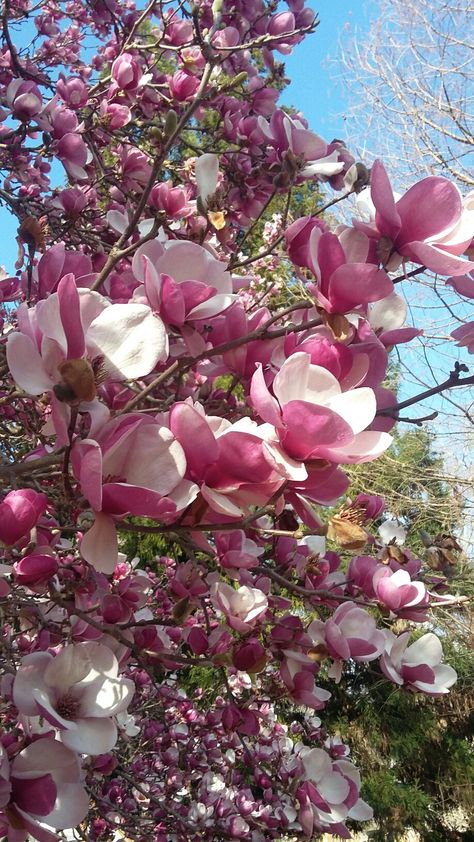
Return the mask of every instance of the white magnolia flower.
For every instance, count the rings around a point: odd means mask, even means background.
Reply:
[[[35,652],[25,657],[13,683],[13,700],[20,713],[30,717],[40,716],[58,730],[61,741],[69,748],[80,753],[95,755],[110,751],[117,741],[117,727],[114,720],[115,714],[125,712],[136,688],[131,680],[118,676],[118,662],[112,651],[105,645],[95,642],[83,642],[67,646],[55,657],[47,652]]]

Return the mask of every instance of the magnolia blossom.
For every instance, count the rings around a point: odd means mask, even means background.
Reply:
[[[27,121],[38,114],[42,107],[42,98],[41,93],[38,87],[33,81],[26,79],[18,78],[11,81],[6,90],[6,100],[12,111],[13,116],[22,121]]]
[[[343,833],[347,839],[347,830],[343,824],[347,819],[368,820],[372,818],[374,811],[359,797],[360,781],[360,773],[349,760],[339,759],[334,762],[324,749],[303,747],[300,752],[301,762],[304,770],[303,777],[306,782],[301,785],[297,792],[301,807],[299,815],[299,819],[308,838],[312,837],[313,829],[326,830],[332,834]]]
[[[163,245],[157,239],[144,244],[135,253],[132,266],[135,277],[144,284],[135,290],[134,299],[138,301],[144,301],[168,323],[181,326],[186,322],[209,318],[227,309],[234,300],[235,296],[232,292],[232,278],[223,261],[219,260],[210,246],[204,247],[190,241],[168,241]]]
[[[246,536],[244,530],[233,530],[235,531],[217,533],[215,538],[216,544],[216,548],[221,565],[229,571],[231,575],[240,569],[251,569],[259,564],[258,559],[264,552],[264,548],[259,546],[251,539]]]
[[[184,449],[187,464],[186,477],[199,484],[200,493],[212,511],[208,517],[212,520],[214,513],[237,519],[252,505],[265,505],[272,496],[284,483],[284,479],[294,474],[299,478],[306,478],[306,472],[280,452],[277,445],[265,441],[266,431],[248,418],[244,418],[233,424],[223,418],[215,416],[206,416],[201,405],[187,402],[178,402],[173,405],[169,414],[169,427]]]
[[[323,643],[331,656],[335,659],[346,660],[350,658],[362,662],[367,662],[375,659],[383,652],[385,645],[385,639],[382,631],[378,630],[374,619],[366,610],[351,602],[345,602],[338,607],[332,616],[324,622],[320,620],[313,620],[308,628],[308,633],[315,643]]]
[[[381,248],[387,255],[380,253],[382,263],[391,269],[396,269],[403,258],[445,275],[463,275],[474,269],[474,263],[461,258],[472,240],[474,221],[474,193],[470,193],[464,200],[455,184],[442,177],[430,176],[417,183],[396,201],[384,166],[379,160],[372,166],[370,191],[375,213],[370,225],[353,220],[354,227],[382,241]]]
[[[310,286],[318,302],[329,313],[346,313],[353,309],[385,298],[393,292],[393,284],[385,271],[380,269],[369,260],[370,240],[360,234],[361,244],[358,240],[356,250],[351,242],[344,244],[344,238],[330,232],[324,232],[319,229],[313,229],[310,236],[309,253],[311,268],[315,275],[318,284]]]
[[[8,771],[6,755],[0,744],[0,837],[17,842],[24,842],[31,838],[47,842],[54,842],[59,838],[51,831],[76,827],[86,816],[90,801],[80,782],[80,767],[77,754],[59,741],[48,736],[37,740],[24,748],[15,756]]]
[[[118,676],[118,662],[111,650],[106,646],[95,642],[85,642],[64,647],[55,657],[48,652],[35,652],[24,657],[13,683],[13,700],[20,713],[33,717],[41,716],[58,731],[63,744],[74,751],[94,755],[109,751],[114,747],[117,739],[117,728],[113,718],[114,714],[126,711],[136,688],[131,680]]]
[[[9,546],[13,545],[22,538],[28,536],[31,530],[45,512],[48,502],[47,496],[32,489],[20,489],[9,492],[0,504],[0,541],[5,545]]]
[[[323,459],[338,463],[357,463],[373,460],[386,450],[393,439],[386,433],[365,431],[374,418],[376,410],[376,401],[372,388],[361,388],[342,393],[339,382],[327,369],[311,364],[309,355],[299,351],[287,359],[274,379],[273,386],[274,398],[270,393],[266,385],[261,368],[257,369],[252,379],[250,393],[252,403],[262,419],[275,427],[281,445],[288,455],[296,460]]]
[[[324,140],[313,132],[299,119],[291,117],[282,110],[275,110],[269,122],[262,117],[258,117],[258,125],[267,143],[275,148],[281,154],[289,150],[304,161],[300,174],[305,178],[317,177],[321,180],[327,180],[343,171],[347,165],[353,164],[354,159],[347,152],[339,147],[332,148],[332,144],[328,145]],[[346,152],[345,157],[342,152]],[[343,160],[347,156],[347,161]]]
[[[117,562],[117,537],[114,523],[110,515],[123,516],[127,514],[150,517],[168,522],[193,501],[198,491],[197,485],[185,478],[186,458],[183,448],[170,431],[150,416],[131,413],[107,422],[94,439],[76,440],[71,457],[73,469],[84,493],[95,513],[95,523],[82,540],[81,551],[84,558],[102,572],[113,573]]]
[[[331,696],[330,692],[316,685],[314,674],[320,667],[317,662],[306,654],[296,648],[290,649],[283,649],[281,653],[283,657],[279,669],[281,678],[287,687],[291,698],[298,704],[302,704],[309,708],[316,710],[322,709]],[[310,649],[311,640],[308,636],[306,649]],[[297,642],[304,643],[306,638],[302,638]]]
[[[139,377],[148,374],[160,360],[167,359],[167,338],[163,323],[144,304],[111,304],[99,293],[77,288],[73,274],[68,274],[60,280],[57,291],[31,309],[21,304],[18,313],[18,330],[9,334],[7,345],[7,360],[13,377],[20,388],[33,396],[52,390],[61,380],[60,365],[66,361],[101,358],[101,366],[107,377],[113,380]]]
[[[268,600],[266,596],[260,589],[244,586],[235,589],[224,582],[216,582],[212,588],[213,602],[225,615],[230,627],[243,634],[253,629],[256,623],[265,613],[268,607]]]
[[[394,572],[383,565],[376,570],[373,577],[373,586],[377,599],[391,611],[402,617],[422,621],[427,619],[426,612],[421,612],[420,608],[428,606],[429,596],[422,582],[412,581],[408,571],[401,569]]]
[[[383,631],[385,638],[385,651],[380,660],[381,669],[387,678],[395,683],[415,692],[419,691],[428,695],[437,696],[446,694],[457,679],[457,673],[451,666],[442,663],[443,655],[441,644],[438,638],[432,633],[427,633],[409,646],[410,632],[404,632],[398,637],[388,630]]]

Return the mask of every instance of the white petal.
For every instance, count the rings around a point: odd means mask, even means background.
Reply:
[[[7,343],[7,362],[13,378],[18,386],[30,395],[39,395],[48,390],[52,389],[53,383],[45,369],[42,358],[31,338],[21,333],[15,332],[9,335]]]
[[[407,313],[407,306],[405,300],[400,296],[393,292],[391,295],[375,303],[370,309],[369,321],[374,331],[381,329],[385,331],[399,328],[404,324]]]
[[[104,310],[92,323],[87,333],[86,342],[90,354],[96,351],[97,355],[104,355],[104,367],[113,379],[135,378],[144,376],[150,372],[158,362],[166,359],[168,351],[168,342],[165,328],[161,319],[153,315],[151,309],[145,305],[135,304],[114,304]]]
[[[355,434],[362,432],[373,421],[376,410],[376,401],[374,391],[370,388],[364,387],[356,389],[337,395],[328,402],[329,408],[341,416],[349,425]]]
[[[206,153],[197,158],[195,166],[195,173],[198,193],[205,205],[209,196],[213,195],[216,191],[219,168],[219,161],[218,156],[212,153]]]
[[[63,743],[69,748],[80,753],[92,755],[98,755],[112,750],[116,743],[117,739],[117,729],[112,719],[106,718],[84,718],[76,721],[77,729],[72,731],[61,732],[61,738]]]

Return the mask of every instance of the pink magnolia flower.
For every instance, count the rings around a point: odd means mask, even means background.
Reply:
[[[91,258],[79,251],[66,250],[64,242],[60,242],[48,249],[40,258],[37,264],[33,269],[33,287],[38,299],[46,298],[50,293],[56,292],[60,280],[65,276],[72,273],[78,287],[88,287],[95,279],[96,275],[93,269]],[[27,291],[27,278],[25,272],[22,277],[23,291]],[[72,190],[62,191],[70,194]]]
[[[442,663],[443,654],[440,640],[432,633],[427,633],[409,646],[410,632],[404,632],[398,637],[389,631],[385,629],[385,651],[380,660],[380,665],[383,673],[389,680],[414,692],[419,691],[428,695],[437,696],[446,694],[457,679],[457,673],[451,666]]]
[[[387,433],[365,431],[376,415],[376,403],[373,390],[369,388],[353,389],[342,394],[339,382],[327,369],[312,365],[308,354],[300,352],[291,355],[282,366],[273,383],[274,398],[266,386],[261,367],[257,370],[252,379],[250,393],[252,404],[262,419],[275,427],[282,448],[294,460],[324,459],[338,463],[356,463],[372,460],[385,451],[392,441]]]
[[[66,77],[61,74],[56,87],[57,93],[61,98],[70,108],[77,109],[82,108],[88,102],[88,89],[83,79],[77,76],[72,76]]]
[[[101,295],[86,289],[78,290],[73,274],[68,274],[59,282],[57,291],[31,309],[22,304],[18,310],[18,330],[8,335],[7,360],[13,377],[20,388],[34,396],[53,389],[61,380],[59,366],[67,360],[93,359],[100,357],[108,378],[115,380],[134,378],[148,374],[158,362],[166,359],[168,346],[164,324],[144,304],[111,304]]]
[[[125,105],[113,102],[110,102],[106,99],[102,99],[99,108],[99,116],[102,123],[107,129],[114,130],[122,128],[130,122],[132,118],[131,110]]]
[[[60,190],[55,199],[52,200],[51,204],[56,207],[64,211],[65,215],[71,219],[77,219],[88,204],[88,199],[86,193],[78,187]]]
[[[39,587],[43,586],[54,576],[58,569],[58,562],[55,556],[51,554],[36,552],[36,553],[24,556],[13,565],[15,579],[18,583],[35,590]]]
[[[296,28],[295,16],[290,12],[281,12],[270,17],[267,33],[274,38],[278,37],[278,41],[273,41],[272,44],[275,49],[282,54],[287,55],[291,53],[293,46],[301,40],[301,35],[297,34],[290,35]]]
[[[216,534],[215,539],[216,549],[219,559],[220,564],[226,569],[235,572],[242,568],[247,570],[258,566],[259,558],[264,552],[264,547],[259,547],[256,542],[246,536],[244,530],[234,530],[230,532],[221,532]]]
[[[172,76],[168,77],[169,81],[168,81],[170,92],[174,99],[181,103],[193,98],[199,86],[199,79],[183,70],[179,70]]]
[[[443,275],[463,275],[474,268],[474,262],[464,260],[460,257],[468,247],[474,235],[474,194],[469,194],[464,201],[457,187],[444,177],[430,176],[417,183],[396,201],[384,166],[380,161],[375,161],[371,173],[371,197],[375,210],[375,216],[369,225],[354,219],[354,226],[373,237],[385,239],[384,249],[388,252],[388,257],[381,262],[393,269],[397,268],[403,258],[426,267]]]
[[[13,683],[13,701],[20,712],[30,717],[41,716],[58,731],[63,744],[75,752],[94,755],[109,751],[114,747],[117,739],[117,728],[113,718],[116,713],[125,711],[135,691],[135,685],[131,680],[118,676],[118,660],[108,647],[96,642],[85,642],[64,647],[55,657],[48,652],[35,652],[24,657]]]
[[[172,406],[169,416],[169,427],[184,449],[187,463],[186,475],[190,480],[199,484],[201,494],[213,513],[232,518],[241,518],[243,512],[248,512],[251,505],[264,505],[283,484],[294,468],[292,460],[285,459],[285,455],[278,452],[278,447],[266,442],[257,424],[246,418],[233,424],[220,417],[206,416],[199,404],[192,405],[187,402],[179,402]],[[199,440],[199,449],[194,445]]]
[[[427,619],[426,612],[419,610],[429,604],[429,596],[422,582],[412,581],[410,575],[406,570],[400,569],[394,572],[383,565],[376,570],[373,576],[373,586],[376,597],[382,604],[401,617],[418,621],[423,621]]]
[[[23,537],[28,536],[31,530],[37,523],[46,510],[48,499],[46,495],[30,489],[21,489],[9,492],[0,504],[0,541],[7,546],[12,546]]]
[[[350,161],[346,163],[341,157],[339,148],[330,150],[327,142],[314,133],[299,119],[291,117],[279,108],[273,114],[269,122],[263,117],[258,117],[258,124],[269,146],[273,146],[276,151],[281,154],[290,151],[303,160],[303,165],[299,174],[305,178],[316,177],[324,181],[342,172],[348,164],[352,164],[355,160],[349,155]]]
[[[306,654],[295,647],[294,649],[281,649],[282,660],[279,669],[281,678],[288,689],[290,697],[297,703],[315,710],[322,709],[331,696],[330,692],[316,685],[314,674],[320,666]],[[299,645],[304,645],[304,638],[302,636],[298,641]],[[310,638],[306,637],[308,649],[311,643]]]
[[[303,747],[300,752],[303,769],[303,783],[296,792],[301,806],[299,818],[308,837],[312,837],[314,830],[326,830],[333,834],[343,834],[347,839],[347,829],[344,824],[347,819],[360,820],[372,819],[373,811],[359,796],[361,780],[359,772],[351,762],[344,759],[333,760],[324,749]]]
[[[167,181],[155,185],[150,193],[149,204],[158,210],[165,212],[168,218],[176,219],[180,219],[188,217],[194,212],[192,207],[188,202],[188,197],[186,192],[181,186],[173,187],[171,181]]]
[[[352,659],[363,662],[374,660],[384,651],[385,643],[383,632],[377,629],[374,618],[364,609],[351,602],[346,602],[338,607],[330,619],[324,622],[320,620],[313,620],[308,629],[308,633],[315,643],[324,643],[331,657],[338,660],[345,660]]]
[[[213,604],[223,612],[230,627],[241,633],[246,633],[252,630],[258,621],[262,620],[268,608],[268,598],[260,589],[246,586],[242,586],[236,589],[224,582],[216,582],[211,589]]]
[[[163,245],[156,239],[141,246],[134,255],[133,270],[136,278],[144,283],[144,287],[138,287],[134,294],[134,300],[144,300],[168,323],[181,326],[187,321],[206,319],[220,313],[231,305],[235,297],[232,293],[232,279],[223,262],[218,260],[210,247],[206,248],[190,241],[170,241]]]
[[[114,81],[121,90],[128,91],[136,90],[142,77],[142,71],[136,58],[129,53],[124,52],[112,63],[111,74]]]
[[[108,421],[97,435],[96,440],[88,439],[76,441],[71,454],[72,467],[84,494],[95,513],[95,523],[82,539],[81,555],[99,571],[113,574],[117,561],[117,539],[115,525],[110,515],[122,517],[127,514],[149,517],[169,522],[195,498],[198,489],[192,482],[183,478],[186,471],[186,457],[183,449],[172,433],[153,418],[133,413]]]
[[[6,90],[6,100],[16,118],[23,121],[27,121],[39,113],[42,107],[42,97],[39,88],[32,80],[14,79],[9,84]]]
[[[85,167],[89,162],[89,150],[84,140],[78,132],[66,132],[55,144],[56,154],[63,164],[70,178],[74,180],[84,180],[88,177]]]
[[[80,767],[77,754],[55,739],[46,737],[39,739],[22,749],[13,759],[10,770],[10,792],[3,795],[0,786],[0,836],[14,842],[23,842],[31,838],[47,842],[54,842],[59,837],[52,831],[76,827],[86,816],[90,801],[80,782]],[[0,745],[0,778],[5,778],[5,757],[2,763]]]
[[[309,243],[311,268],[316,277],[317,284],[309,286],[320,305],[329,313],[346,313],[354,309],[385,298],[393,292],[393,284],[386,272],[371,262],[365,262],[369,252],[369,240],[366,238],[365,249],[359,254],[353,254],[359,260],[351,260],[352,255],[349,250],[347,254],[339,238],[331,232],[323,232],[318,229],[313,229]]]

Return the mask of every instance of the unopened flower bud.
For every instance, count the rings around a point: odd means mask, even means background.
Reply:
[[[165,138],[169,138],[173,134],[176,129],[178,121],[177,113],[172,109],[167,111],[164,128],[164,134]]]

